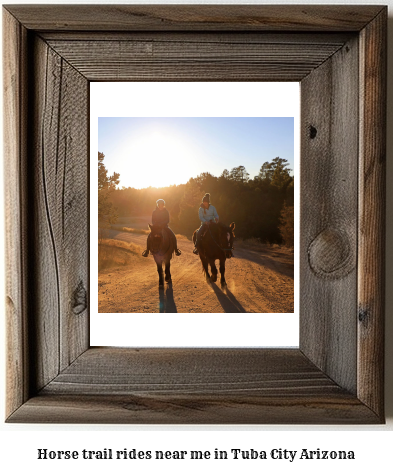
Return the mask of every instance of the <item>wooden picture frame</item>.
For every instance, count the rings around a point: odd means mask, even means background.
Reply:
[[[384,293],[386,40],[387,6],[330,6],[118,5],[10,5],[3,8],[6,207],[7,277],[7,421],[18,423],[259,423],[330,423],[384,423],[383,379]],[[299,81],[301,85],[301,140],[300,349],[133,349],[89,347],[89,81]]]

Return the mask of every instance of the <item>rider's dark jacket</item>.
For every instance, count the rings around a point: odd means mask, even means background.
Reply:
[[[152,216],[152,224],[155,225],[168,225],[169,223],[169,214],[168,210],[164,207],[161,211],[158,207],[153,211]]]

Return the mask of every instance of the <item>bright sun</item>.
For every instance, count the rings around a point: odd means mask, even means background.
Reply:
[[[138,188],[159,187],[185,183],[194,176],[197,169],[198,159],[201,159],[195,146],[184,136],[172,130],[150,129],[144,129],[126,141],[121,148],[116,165],[116,171],[120,173],[121,181],[121,186]]]

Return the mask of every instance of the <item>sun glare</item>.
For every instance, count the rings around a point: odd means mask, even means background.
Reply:
[[[130,186],[135,188],[160,187],[185,183],[195,174],[198,157],[197,147],[186,137],[176,131],[154,128],[147,128],[139,131],[127,139],[121,148],[116,165],[116,169],[121,175],[121,185],[126,187]]]

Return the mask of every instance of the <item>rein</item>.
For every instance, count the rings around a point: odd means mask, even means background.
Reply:
[[[211,237],[213,241],[218,247],[221,250],[225,252],[226,251],[231,250],[231,248],[222,248],[215,240],[212,234],[210,229],[210,225],[208,225],[208,229]]]

